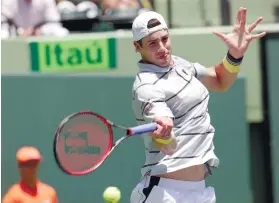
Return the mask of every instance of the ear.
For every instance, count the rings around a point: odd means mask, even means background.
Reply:
[[[135,41],[133,43],[135,47],[136,51],[136,52],[140,52],[141,51],[141,47],[139,43]]]

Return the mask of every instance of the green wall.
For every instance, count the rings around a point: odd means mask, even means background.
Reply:
[[[121,203],[128,203],[131,190],[139,180],[140,174],[140,168],[144,162],[144,146],[140,137],[132,138],[119,146],[116,150],[101,167],[94,172],[84,177],[74,177],[66,175],[59,170],[55,163],[52,150],[52,143],[55,131],[59,123],[65,116],[74,112],[87,109],[98,112],[119,124],[128,125],[135,125],[131,105],[131,87],[134,77],[128,77],[81,75],[61,75],[39,74],[12,75],[2,74],[2,179],[2,187],[1,196],[5,193],[10,185],[16,182],[19,178],[16,167],[15,154],[19,147],[25,145],[34,145],[38,147],[44,158],[41,166],[40,179],[56,188],[61,201],[65,203],[101,203],[103,189],[110,185],[116,185],[122,190],[123,196]],[[215,142],[216,152],[221,161],[219,169],[213,170],[213,174],[207,182],[216,188],[217,202],[228,203],[253,203],[250,181],[250,163],[248,134],[247,130],[245,106],[245,82],[243,78],[239,78],[230,90],[224,93],[212,93],[209,108],[216,131]],[[116,133],[116,139],[122,134]]]

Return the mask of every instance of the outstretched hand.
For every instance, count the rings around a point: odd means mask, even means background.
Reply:
[[[232,32],[228,34],[224,34],[220,32],[213,32],[213,33],[224,41],[228,47],[229,51],[230,54],[235,58],[241,58],[244,54],[248,48],[249,45],[252,40],[261,38],[261,37],[265,36],[266,32],[263,32],[259,34],[251,34],[251,33],[263,19],[264,18],[260,17],[253,23],[250,26],[246,27],[246,15],[247,11],[246,8],[241,7],[238,11],[235,24],[233,27],[233,31]]]

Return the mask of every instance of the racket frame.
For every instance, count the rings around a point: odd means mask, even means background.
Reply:
[[[101,165],[107,158],[110,154],[121,142],[127,138],[133,136],[131,135],[141,134],[146,132],[150,132],[156,129],[157,124],[155,123],[148,124],[134,127],[133,128],[129,128],[119,125],[114,124],[113,122],[109,120],[98,114],[91,111],[79,111],[81,112],[74,113],[68,116],[62,120],[57,129],[55,133],[55,136],[53,144],[53,149],[55,160],[60,169],[67,174],[77,176],[84,175],[88,174],[93,171]],[[63,166],[62,161],[60,161],[57,151],[58,151],[57,147],[58,140],[59,142],[60,133],[67,122],[71,119],[75,117],[82,115],[88,115],[96,117],[105,124],[109,132],[109,144],[107,150],[100,160],[99,159],[98,163],[88,169],[83,171],[75,172],[71,171],[64,167]],[[115,127],[124,130],[126,133],[126,135],[117,140],[114,144],[113,133],[112,127]],[[145,129],[144,126],[149,126]]]
[[[96,113],[89,111],[82,111],[80,112],[74,113],[70,115],[63,119],[56,131],[53,145],[53,149],[55,160],[60,169],[68,174],[73,175],[79,176],[80,175],[84,175],[89,173],[96,169],[99,165],[101,165],[104,160],[106,159],[113,147],[113,136],[112,123],[114,126],[114,124],[106,119],[102,116]],[[79,115],[87,115],[94,116],[101,120],[106,126],[109,132],[109,142],[107,150],[98,163],[86,170],[78,172],[74,172],[67,169],[68,168],[63,167],[62,161],[60,161],[57,151],[57,145],[60,135],[60,133],[67,122],[71,119],[77,116],[81,116]]]

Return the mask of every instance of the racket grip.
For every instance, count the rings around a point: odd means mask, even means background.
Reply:
[[[130,135],[134,135],[148,133],[155,131],[157,128],[157,124],[156,122],[152,122],[154,123],[145,124],[134,127],[128,129],[128,134]]]

